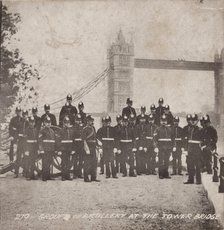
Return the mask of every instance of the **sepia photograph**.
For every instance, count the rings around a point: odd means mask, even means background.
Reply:
[[[45,0],[0,0],[0,213],[0,230],[7,230],[80,230],[130,230],[224,230],[224,0]]]

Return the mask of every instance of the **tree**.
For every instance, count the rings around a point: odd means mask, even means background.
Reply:
[[[38,95],[32,83],[40,79],[38,71],[30,65],[26,64],[22,57],[21,57],[19,49],[10,49],[9,46],[14,39],[13,35],[14,36],[18,30],[18,25],[21,21],[21,16],[17,13],[12,13],[8,12],[8,8],[2,4],[1,15],[1,82],[0,101],[0,105],[1,111],[5,111],[0,115],[0,119],[6,116],[9,111],[7,108],[12,108],[9,110],[14,110],[15,105],[20,105],[24,106],[30,101],[35,101],[35,99]]]

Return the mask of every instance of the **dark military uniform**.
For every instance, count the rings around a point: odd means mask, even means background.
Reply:
[[[88,180],[88,175],[91,175],[91,181],[96,181],[97,173],[97,166],[96,147],[96,134],[95,127],[88,125],[84,127],[82,134],[82,138],[84,142],[84,148],[85,152],[84,157],[84,180]],[[87,147],[89,149],[90,153],[91,154],[87,154],[86,151]]]
[[[73,127],[64,127],[60,130],[59,134],[60,144],[60,149],[62,153],[61,159],[62,159],[61,163],[62,169],[62,180],[69,180],[70,178],[71,159],[71,154],[74,149],[73,141],[74,137]]]
[[[218,138],[216,129],[212,126],[210,125],[205,127],[201,130],[202,136],[202,149],[203,147],[202,156],[203,164],[205,168],[208,173],[208,174],[212,174],[212,152],[216,149],[216,145]]]
[[[173,124],[173,116],[171,112],[168,112],[166,115],[167,121],[167,125],[168,125],[172,126]]]
[[[115,140],[116,136],[115,135],[116,133],[114,128],[110,126],[104,126],[98,130],[97,134],[97,138],[102,142],[103,148],[104,161],[106,166],[106,175],[109,179],[112,173],[112,177],[116,178],[115,160],[115,155],[113,151],[116,146],[115,143],[116,143]]]
[[[41,123],[41,118],[39,116],[35,115],[33,116],[35,120],[35,127],[37,130],[38,132],[41,128],[42,122]]]
[[[159,155],[158,153],[159,159],[159,163],[158,161],[159,167],[159,177],[162,178],[169,178],[168,168],[169,166],[169,160],[172,149],[172,136],[171,127],[163,125],[156,129],[154,134],[155,136],[156,146],[157,146],[159,150]]]
[[[155,124],[158,126],[160,126],[160,120],[162,116],[164,113],[164,106],[159,106],[156,108],[155,119]]]
[[[79,111],[79,113],[81,116],[82,124],[85,125],[86,125],[86,113],[82,112],[84,111]]]
[[[41,126],[47,116],[49,117],[51,121],[51,125],[53,126],[57,126],[56,118],[54,114],[48,113],[49,114],[46,113],[42,115],[41,118]]]
[[[181,148],[185,147],[184,146],[183,141],[184,141],[183,134],[183,129],[179,126],[174,126],[170,129],[172,129],[173,142],[173,146],[176,150],[177,151],[172,151],[173,165],[173,174],[176,175],[178,173],[180,176],[182,172],[182,159],[181,161],[182,152]]]
[[[190,133],[191,125],[187,124],[189,125],[184,126],[183,129],[183,145],[185,150],[189,149],[188,148],[188,140],[190,136]],[[189,171],[188,166],[189,165],[188,158],[188,154],[186,157],[187,171],[189,175]]]
[[[29,159],[27,163],[28,163],[26,167],[28,172],[28,176],[30,179],[34,179],[35,177],[34,173],[35,165],[35,160],[37,159],[38,145],[38,132],[37,128],[29,126],[26,130],[25,134],[26,136],[26,142],[25,151],[29,153]]]
[[[62,127],[63,127],[63,120],[65,116],[68,116],[70,121],[70,124],[73,124],[74,122],[74,118],[77,114],[77,110],[76,107],[70,104],[68,105],[64,105],[61,110],[59,116],[59,126]]]
[[[147,170],[149,174],[156,174],[155,170],[156,166],[156,153],[154,151],[155,145],[154,134],[157,127],[155,124],[151,123],[150,123],[146,125],[146,140],[147,146],[146,144],[147,152]]]
[[[49,127],[45,127],[40,131],[39,136],[40,150],[43,151],[42,158],[42,178],[45,182],[47,179],[51,179],[50,174],[50,167],[52,163],[52,159],[55,151],[55,141],[56,137],[55,136],[54,130]]]
[[[125,115],[129,118],[131,114],[135,114],[134,115],[136,118],[136,112],[134,108],[130,106],[126,106],[128,107],[123,108],[122,113],[122,117],[126,116]]]
[[[74,134],[74,142],[75,158],[73,162],[74,162],[74,177],[82,177],[82,171],[83,167],[84,153],[85,155],[83,143],[82,136],[83,125],[81,124],[74,124],[73,128]]]
[[[132,128],[129,126],[123,126],[121,129],[119,134],[121,155],[121,166],[124,177],[125,176],[127,175],[127,171],[126,164],[128,162],[130,166],[129,171],[129,176],[133,176],[134,174],[134,156],[133,149],[135,146],[135,137],[134,128]]]
[[[117,173],[121,172],[122,174],[121,159],[122,161],[121,157],[121,153],[116,153],[115,155],[116,167],[116,171]],[[119,146],[119,134],[122,127],[122,125],[120,124],[116,124],[118,125],[114,126],[115,136],[115,141],[117,144],[115,145]]]

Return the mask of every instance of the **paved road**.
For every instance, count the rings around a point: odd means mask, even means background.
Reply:
[[[27,181],[22,178],[14,179],[11,174],[4,178],[0,178],[0,208],[1,224],[0,229],[57,229],[110,229],[114,230],[121,229],[155,229],[190,230],[211,230],[222,229],[216,220],[210,220],[194,219],[197,214],[214,214],[214,210],[208,200],[202,185],[184,185],[182,181],[186,180],[186,176],[176,176],[169,180],[159,180],[157,176],[141,176],[134,178],[105,179],[104,176],[99,176],[101,183],[85,183],[80,179],[63,182],[59,180],[44,182],[40,180],[36,181]],[[175,214],[185,214],[182,219]],[[18,214],[30,214],[26,216],[16,215]],[[169,214],[171,215],[164,218],[164,214]],[[55,214],[54,217],[46,214]],[[167,217],[173,217],[171,220]]]

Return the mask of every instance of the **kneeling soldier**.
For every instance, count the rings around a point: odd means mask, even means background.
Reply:
[[[52,163],[53,153],[54,155],[55,149],[55,134],[54,130],[50,127],[51,125],[51,121],[50,117],[46,116],[44,120],[44,126],[39,135],[40,147],[40,152],[42,156],[42,179],[43,181],[50,180],[52,179],[50,175],[50,167]]]
[[[61,163],[62,167],[62,181],[67,180],[72,180],[70,176],[70,168],[71,164],[70,157],[75,153],[74,149],[73,140],[73,129],[71,125],[70,127],[70,120],[68,116],[65,116],[63,120],[63,127],[60,132],[59,134],[60,142],[60,149],[62,153],[61,158],[62,159]]]
[[[32,180],[36,179],[34,173],[35,165],[35,161],[37,157],[38,147],[38,130],[39,129],[35,128],[35,119],[32,115],[29,119],[29,125],[27,129],[26,130],[26,135],[25,133],[26,138],[26,142],[25,153],[28,157],[28,164],[26,167],[28,174],[28,180]]]

